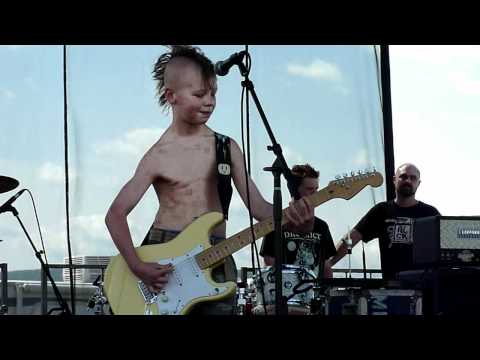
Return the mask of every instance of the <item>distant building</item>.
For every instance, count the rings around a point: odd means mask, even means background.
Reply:
[[[88,256],[83,255],[72,257],[72,265],[102,265],[107,266],[110,260],[111,256]],[[86,283],[92,283],[96,280],[99,275],[103,275],[101,269],[76,269],[74,272],[74,278],[75,282]],[[63,271],[63,281],[68,282],[70,281],[70,270],[66,267]],[[64,260],[64,264],[69,264],[69,260],[67,256]]]

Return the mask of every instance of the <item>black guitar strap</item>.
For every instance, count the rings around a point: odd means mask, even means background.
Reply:
[[[225,220],[228,220],[228,211],[232,196],[231,173],[230,139],[229,137],[215,132],[216,154],[218,179],[217,184],[218,191]]]

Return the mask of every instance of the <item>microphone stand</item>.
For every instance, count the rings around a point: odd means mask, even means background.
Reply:
[[[348,277],[351,279],[352,274],[351,269],[351,260],[352,248],[352,244],[350,228],[348,228],[348,235],[346,240],[348,259]]]
[[[256,94],[253,83],[248,77],[249,72],[243,62],[238,63],[241,75],[245,78],[241,84],[251,95],[272,143],[272,145],[267,147],[268,151],[273,151],[276,156],[276,159],[271,167],[264,168],[264,171],[272,172],[274,179],[273,212],[275,247],[275,314],[280,315],[288,315],[288,310],[286,297],[282,296],[282,273],[283,251],[282,247],[283,243],[282,220],[282,198],[280,180],[280,176],[282,173],[287,181],[288,189],[295,199],[299,199],[298,190],[294,184],[293,176],[289,168],[283,155],[281,146],[277,143],[262,107]]]
[[[58,301],[60,305],[60,308],[55,308],[50,310],[49,314],[54,310],[61,310],[61,315],[71,315],[68,305],[63,298],[55,282],[52,277],[48,267],[46,266],[41,257],[41,253],[37,250],[28,233],[18,215],[16,208],[10,205],[3,211],[11,211],[15,217],[16,217],[22,228],[33,249],[38,260],[40,261],[42,270],[46,275],[50,281],[52,285],[53,290]],[[48,303],[48,295],[46,300]]]

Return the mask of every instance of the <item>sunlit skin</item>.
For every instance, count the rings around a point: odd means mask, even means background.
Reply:
[[[420,173],[418,169],[412,164],[405,164],[400,166],[397,170],[395,175],[393,179],[394,187],[395,185],[396,197],[395,202],[402,207],[407,207],[415,205],[417,201],[415,197],[416,192],[421,182],[420,177]]]
[[[134,274],[155,291],[161,290],[168,281],[168,275],[173,269],[171,265],[162,265],[142,262],[135,253],[126,217],[138,203],[148,189],[152,184],[160,204],[152,225],[157,228],[180,231],[201,215],[213,211],[222,212],[216,181],[216,157],[214,133],[206,124],[215,108],[217,87],[216,78],[204,79],[198,65],[185,58],[176,58],[168,64],[165,74],[165,96],[172,110],[172,122],[160,139],[149,149],[140,162],[133,176],[121,190],[110,207],[106,217],[106,223],[114,242]],[[237,143],[231,139],[232,179],[243,201],[247,203],[246,181],[244,175],[243,156]],[[253,217],[259,221],[272,216],[272,205],[263,198],[253,181],[248,178]],[[286,215],[289,222],[300,227],[308,223],[314,210],[305,198],[291,203]],[[227,225],[223,222],[212,231],[213,235],[225,237]]]

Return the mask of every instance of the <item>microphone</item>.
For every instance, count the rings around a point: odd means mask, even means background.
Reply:
[[[6,212],[10,210],[11,210],[11,206],[13,202],[15,202],[17,198],[21,196],[26,189],[22,189],[13,196],[8,200],[1,206],[0,207],[0,213]]]
[[[246,52],[247,51],[242,51],[240,52],[232,54],[227,60],[217,62],[214,67],[215,69],[215,73],[219,76],[223,76],[227,75],[230,69],[233,65],[238,65],[242,64],[243,57],[245,56]]]

